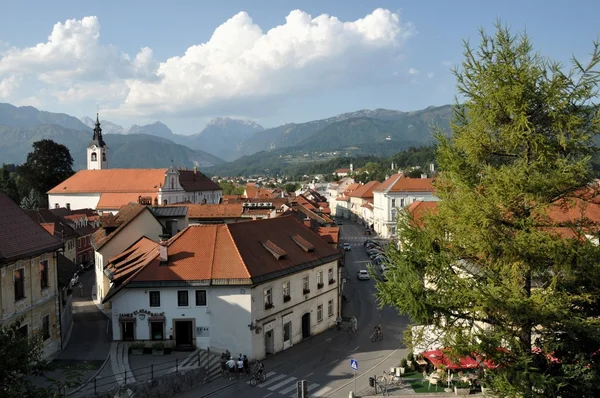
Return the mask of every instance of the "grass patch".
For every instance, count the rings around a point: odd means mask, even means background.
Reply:
[[[432,385],[430,389],[429,384],[427,381],[423,382],[419,381],[411,381],[409,382],[411,387],[415,393],[445,393],[444,389],[445,387],[446,386],[438,385],[437,390],[437,392],[435,386]]]

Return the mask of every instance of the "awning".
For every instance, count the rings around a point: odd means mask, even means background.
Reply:
[[[444,351],[440,350],[431,350],[423,353],[423,357],[431,362],[434,366],[438,366],[443,365],[449,369],[470,369],[478,367],[478,363],[473,357],[467,356],[455,359],[451,359],[445,355]]]
[[[119,319],[120,322],[135,321],[135,317],[129,316],[120,316]]]
[[[156,315],[158,316],[150,316],[148,319],[148,321],[153,322],[164,322],[165,320],[165,316],[160,316]]]

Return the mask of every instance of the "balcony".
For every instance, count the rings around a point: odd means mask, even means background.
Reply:
[[[291,296],[289,295],[284,295],[283,300],[283,302],[289,302],[291,300]]]
[[[329,285],[331,285],[335,283],[336,282],[335,279],[330,279],[329,281]]]
[[[322,289],[324,287],[324,283],[318,283],[317,285],[318,289]]]
[[[268,310],[274,308],[274,306],[272,302],[268,302],[266,303],[265,304],[265,310]]]
[[[306,295],[310,293],[310,289],[303,289],[303,294]]]

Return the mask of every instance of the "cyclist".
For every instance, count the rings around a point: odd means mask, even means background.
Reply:
[[[381,335],[381,327],[380,325],[376,325],[374,328],[375,335],[376,337],[380,337]]]

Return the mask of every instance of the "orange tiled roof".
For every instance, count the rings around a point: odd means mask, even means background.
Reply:
[[[164,180],[167,169],[107,169],[103,170],[81,170],[49,191],[48,193],[58,194],[65,193],[94,193],[99,192],[142,193],[157,192]]]
[[[240,218],[242,214],[243,208],[242,201],[237,203],[203,204],[187,204],[188,210],[188,218],[192,219],[215,218]]]
[[[53,223],[41,223],[40,225],[49,233],[52,235],[54,235],[55,231],[55,224]]]
[[[398,173],[391,176],[374,189],[374,192],[385,192],[392,187],[397,180],[402,177],[402,173]]]
[[[334,171],[335,174],[347,173],[346,174],[350,173],[350,169],[348,168],[341,168]]]
[[[98,250],[115,236],[130,222],[145,210],[148,210],[145,206],[134,203],[129,203],[121,208],[116,215],[102,216],[101,219],[101,227],[92,234],[92,242],[95,250]]]
[[[364,199],[373,198],[373,190],[379,186],[381,184],[377,181],[371,181],[367,183],[363,185],[362,185],[349,194],[350,197],[360,198]]]
[[[245,191],[244,197],[247,198],[251,199],[255,198],[268,199],[274,197],[272,196],[277,196],[276,194],[276,190],[272,189],[262,188],[258,188],[254,186],[246,186]]]
[[[423,216],[429,213],[433,213],[437,212],[437,207],[439,202],[435,201],[415,201],[408,206],[407,211],[412,214],[413,220],[417,225],[421,224]]]
[[[218,224],[190,225],[168,241],[168,265],[161,265],[156,256],[156,244],[152,245],[148,243],[146,254],[140,255],[141,242],[111,260],[114,264],[108,266],[116,268],[125,261],[129,264],[131,276],[124,279],[124,284],[131,282],[194,281],[212,281],[218,284],[251,284],[281,276],[280,272],[296,266],[312,267],[320,261],[335,261],[342,256],[336,248],[331,246],[318,235],[291,216],[284,216],[276,218],[232,224]],[[278,259],[264,247],[264,243],[269,241],[286,253]],[[309,245],[312,250],[305,250]],[[136,255],[140,260],[135,260]]]
[[[318,231],[319,235],[320,236],[327,242],[331,244],[335,244],[339,243],[339,227],[318,227]]]
[[[99,201],[96,208],[100,210],[117,209],[131,202],[136,203],[138,202],[139,196],[150,197],[152,198],[152,204],[157,197],[157,193],[145,193],[145,195],[141,195],[138,193],[119,193],[110,192],[106,193],[101,193]]]

